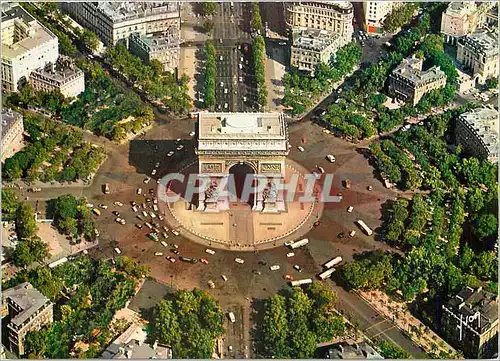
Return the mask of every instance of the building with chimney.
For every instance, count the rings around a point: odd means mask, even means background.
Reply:
[[[34,70],[30,75],[30,83],[35,91],[43,91],[47,92],[52,91],[59,90],[64,97],[68,98],[77,96],[85,90],[85,83],[84,72],[75,66],[73,61],[68,57],[60,56],[56,63],[48,63],[45,67]]]
[[[472,33],[487,24],[488,17],[491,17],[490,13],[496,2],[490,1],[482,2],[466,1],[462,2],[458,1],[452,1],[449,4],[445,12],[442,13],[441,24],[441,32],[444,36],[446,42],[453,44],[461,37]]]
[[[3,302],[7,303],[8,310],[7,323],[9,346],[10,351],[22,356],[24,353],[24,346],[23,344],[25,335],[30,331],[38,331],[44,326],[53,322],[53,305],[51,301],[37,290],[27,281],[16,286],[3,291]]]
[[[309,30],[295,31],[292,36],[292,40],[290,58],[290,66],[295,67],[302,71],[314,72],[316,65],[322,62],[328,64],[330,59],[336,52],[340,48],[345,44],[342,37],[324,30],[308,29]]]
[[[142,59],[146,62],[149,62],[154,59],[159,61],[164,66],[164,70],[174,73],[179,66],[180,54],[180,40],[178,32],[172,34],[167,32],[148,35],[141,35],[137,33],[132,34],[129,39],[129,49],[131,53]]]
[[[420,100],[424,95],[432,90],[442,88],[446,85],[446,76],[439,66],[434,66],[424,71],[422,70],[423,64],[423,60],[417,57],[413,56],[406,59],[392,71],[389,77],[389,94],[397,99],[413,106],[417,105]]]
[[[476,78],[477,83],[484,84],[488,78],[497,78],[499,75],[499,53],[498,32],[491,32],[483,30],[460,38],[457,43],[457,60],[472,76]]]
[[[2,30],[2,62],[1,66],[2,86],[2,91],[9,92],[15,92],[28,81],[30,73],[35,69],[43,67],[48,63],[57,61],[58,55],[58,38],[34,18],[22,7],[14,3],[3,2],[1,6],[2,10],[1,28]]]
[[[457,143],[462,146],[465,152],[478,158],[492,162],[498,162],[498,136],[499,128],[498,111],[488,108],[478,108],[462,114],[457,119],[455,133]]]
[[[149,2],[135,1],[113,2],[109,1],[97,2],[81,2],[70,1],[62,3],[62,9],[81,25],[86,28],[96,33],[106,46],[114,46],[118,41],[122,41],[128,44],[129,35],[136,33],[140,35],[144,35],[167,31],[173,34],[179,34],[180,30],[180,10],[178,2]]]
[[[285,5],[285,13],[287,25],[292,32],[297,30],[312,29],[324,30],[342,37],[346,43],[350,42],[354,31],[353,27],[354,9],[352,3],[348,1],[326,1],[322,2],[306,1],[290,3]]]
[[[1,161],[2,163],[7,159],[13,156],[17,152],[22,149],[24,145],[23,138],[24,127],[23,126],[23,117],[21,114],[10,109],[2,108],[2,126],[1,155]]]
[[[469,287],[465,287],[446,304],[442,306],[442,328],[446,341],[455,347],[463,351],[466,358],[478,359],[479,358],[491,358],[494,354],[498,352],[498,295],[484,291],[480,288],[476,289]]]

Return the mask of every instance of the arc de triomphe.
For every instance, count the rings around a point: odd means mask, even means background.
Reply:
[[[245,164],[249,166],[257,179],[254,185],[258,183],[266,185],[258,188],[253,197],[252,211],[261,212],[280,212],[285,210],[285,204],[283,194],[276,185],[276,179],[285,179],[285,159],[289,152],[287,125],[283,113],[199,113],[197,126],[198,134],[198,142],[196,150],[199,163],[199,175],[203,178],[208,178],[210,185],[206,192],[199,194],[198,205],[198,210],[206,212],[221,212],[229,209],[230,201],[228,197],[220,196],[216,188],[225,177],[229,177],[231,168],[236,165]]]

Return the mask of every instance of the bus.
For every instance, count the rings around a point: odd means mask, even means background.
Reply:
[[[51,263],[48,265],[50,269],[54,268],[59,265],[64,263],[68,261],[68,259],[69,258],[66,257],[62,258],[52,263]]]
[[[324,266],[327,270],[328,269],[342,262],[342,257],[338,256],[330,260],[324,264]]]
[[[295,242],[292,243],[288,246],[292,249],[296,249],[303,246],[307,245],[309,242],[310,241],[306,238],[302,239],[302,240]]]
[[[326,270],[318,275],[318,278],[322,280],[324,280],[330,277],[336,269],[334,268],[330,268]]]
[[[358,220],[357,223],[360,228],[368,235],[370,236],[374,233],[373,232],[362,220]]]
[[[292,281],[290,282],[291,286],[299,286],[307,284],[310,284],[314,281],[311,279],[300,279],[302,280],[298,280]]]

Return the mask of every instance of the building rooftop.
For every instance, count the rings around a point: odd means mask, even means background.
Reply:
[[[342,342],[328,346],[322,348],[321,352],[319,352],[319,356],[324,358],[335,359],[383,359],[383,357],[379,354],[369,345],[365,342],[358,343],[346,341]]]
[[[138,40],[146,47],[148,51],[156,51],[163,50],[169,48],[178,48],[180,45],[180,38],[178,32],[176,34],[166,33],[159,33],[151,34],[140,36],[136,34],[132,35],[133,39]]]
[[[416,85],[433,81],[446,76],[439,66],[434,66],[425,71],[422,71],[423,60],[414,56],[403,60],[402,63],[395,68],[391,74],[402,77],[406,79],[412,83]]]
[[[64,81],[76,75],[83,74],[83,71],[76,67],[71,59],[67,57],[60,56],[56,63],[48,63],[44,68],[40,68],[33,71],[32,75],[39,75],[43,77],[49,78],[54,81],[58,83],[64,83]]]
[[[467,1],[463,2],[459,1],[451,1],[446,9],[446,13],[452,15],[450,14],[457,15],[463,15],[470,14],[476,10],[477,10],[477,6],[476,5],[473,1]]]
[[[10,131],[11,127],[15,124],[18,119],[22,120],[22,116],[21,114],[10,109],[2,108],[2,140],[6,134]]]
[[[322,2],[316,1],[304,1],[306,2],[302,2],[299,4],[311,6],[309,5],[315,5],[317,6],[322,4],[337,7],[341,9],[352,9],[353,5],[348,1],[320,1]]]
[[[498,116],[498,112],[489,108],[477,108],[465,113],[461,114],[459,118],[470,127],[474,129],[476,134],[482,139],[484,143],[489,149],[491,153],[496,153],[498,149],[499,121]]]
[[[47,303],[51,301],[36,289],[27,281],[16,286],[3,291],[3,297],[7,300],[9,300],[17,305],[21,310],[18,314],[11,319],[11,323],[17,326],[20,326]]]
[[[14,6],[8,6],[4,7],[2,3],[2,35],[4,35],[4,29],[10,27],[16,27],[17,31],[13,32],[14,36],[10,38],[2,37],[2,58],[9,58],[7,59],[17,58],[31,49],[40,46],[40,45],[57,37],[29,14],[25,9],[18,5]]]
[[[117,344],[113,343],[104,351],[100,357],[102,359],[172,359],[172,351],[170,347],[156,343],[152,345],[133,339],[125,344]]]
[[[492,293],[487,292],[479,288],[475,290],[470,287],[465,287],[453,298],[447,303],[446,308],[453,310],[457,317],[463,316],[463,322],[465,323],[468,317],[467,324],[477,332],[481,334],[491,328],[492,324],[498,319],[498,296]],[[478,314],[478,318],[472,319],[476,314]]]
[[[222,139],[226,138],[265,139],[286,139],[286,125],[283,114],[279,113],[199,113],[198,117],[199,135],[199,139]]]
[[[498,44],[498,32],[489,32],[484,30],[482,31],[478,31],[474,33],[465,36],[458,40],[460,43],[468,47],[473,49],[476,53],[489,56],[493,56],[498,55],[499,51]]]
[[[323,30],[313,29],[303,30],[297,31],[293,33],[293,42],[292,46],[297,48],[317,51],[320,52],[326,49],[330,45],[334,42],[340,40],[340,35]]]
[[[133,19],[145,17],[162,13],[171,13],[175,16],[180,16],[178,2],[164,2],[122,1],[117,2],[105,1],[96,3],[98,9],[115,23]]]

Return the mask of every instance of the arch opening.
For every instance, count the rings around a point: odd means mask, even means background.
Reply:
[[[232,178],[233,176],[234,188],[231,192],[236,191],[235,197],[237,197],[238,201],[246,203],[252,207],[253,207],[255,198],[254,194],[255,180],[254,181],[255,172],[253,168],[246,163],[240,162],[230,167],[229,174]],[[242,199],[242,196],[245,195],[243,191],[246,183],[251,184],[252,186],[251,190],[247,190],[246,194],[248,194],[248,199]],[[250,180],[246,180],[248,176],[252,178],[252,183]]]

